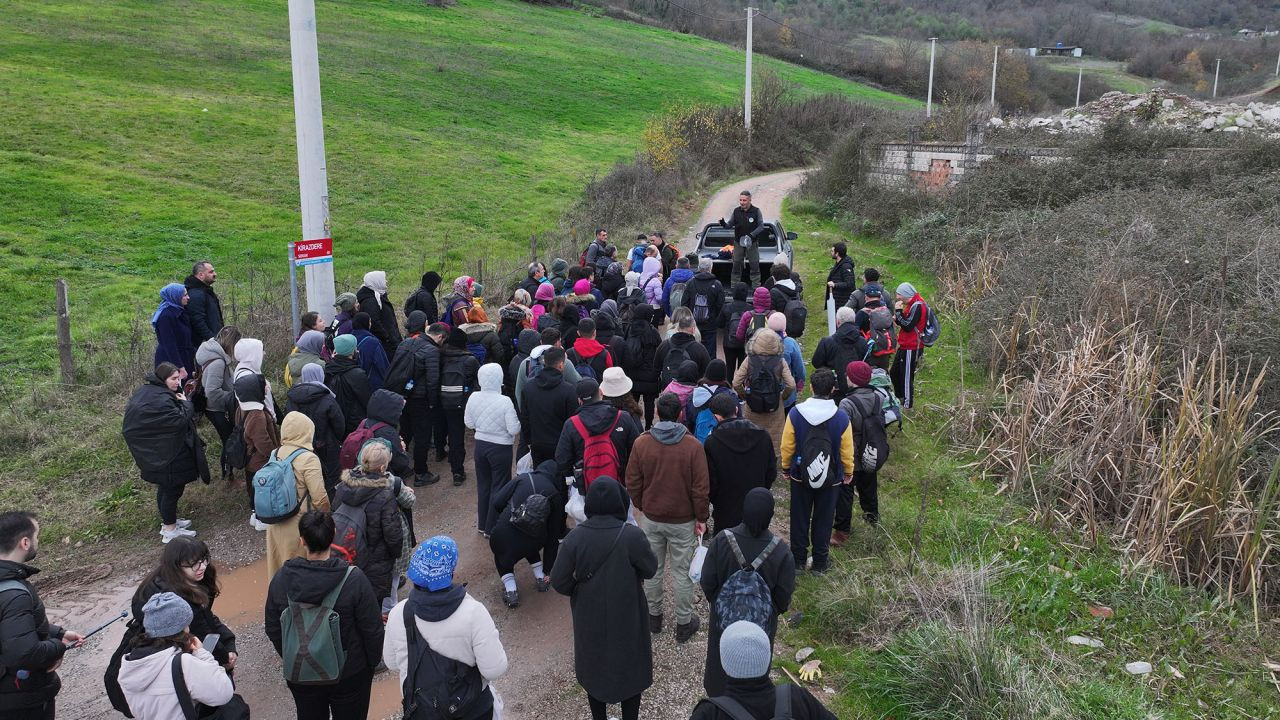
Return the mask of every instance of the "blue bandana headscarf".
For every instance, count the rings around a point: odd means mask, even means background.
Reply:
[[[182,302],[182,297],[186,292],[186,288],[181,283],[170,283],[163,287],[160,291],[161,302],[151,318],[151,325],[155,325],[161,313],[168,307],[175,307],[180,311],[184,309]]]

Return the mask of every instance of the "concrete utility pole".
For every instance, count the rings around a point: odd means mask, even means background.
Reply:
[[[1079,107],[1081,99],[1082,80],[1083,74],[1083,66],[1081,65],[1078,69],[1078,80],[1075,107]]]
[[[333,318],[335,294],[320,86],[314,0],[289,0],[290,38],[302,224],[302,242],[291,244],[291,266],[304,265],[308,309],[320,313],[326,323]],[[294,323],[296,332],[299,319],[295,311]]]
[[[1278,54],[1275,75],[1279,77],[1280,77],[1280,54]]]
[[[932,117],[932,103],[936,45],[937,37],[928,38],[931,43],[926,108],[926,117]]]
[[[747,7],[745,79],[744,108],[745,127],[749,132],[751,128],[752,90],[753,34],[753,22],[754,8]]]
[[[1215,72],[1215,76],[1212,93],[1212,97],[1216,99],[1218,88],[1219,74],[1220,70],[1221,58],[1216,59]]]
[[[994,49],[993,58],[993,65],[991,87],[991,97],[990,101],[993,108],[996,106],[996,91],[998,64],[999,48],[998,46]]]

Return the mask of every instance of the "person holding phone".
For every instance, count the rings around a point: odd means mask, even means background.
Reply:
[[[141,622],[143,618],[143,607],[155,595],[165,592],[175,593],[191,606],[193,617],[189,624],[191,633],[198,638],[215,638],[213,644],[205,643],[207,649],[228,672],[234,671],[237,659],[236,635],[213,611],[213,603],[220,593],[217,568],[211,561],[209,549],[203,541],[190,537],[181,537],[167,544],[162,552],[158,566],[149,573],[140,584],[132,599],[133,617]]]

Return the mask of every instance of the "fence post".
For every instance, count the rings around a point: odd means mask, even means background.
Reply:
[[[480,283],[484,285],[484,262],[482,258],[477,260],[475,280]]]
[[[58,279],[55,284],[56,292],[57,316],[57,340],[62,382],[69,385],[74,383],[75,378],[71,342],[67,286],[66,279]]]
[[[536,235],[531,234],[530,241],[530,262],[532,263],[537,261],[537,239]]]

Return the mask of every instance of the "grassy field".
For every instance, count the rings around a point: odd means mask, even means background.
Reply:
[[[1163,84],[1163,81],[1137,76],[1125,71],[1126,63],[1095,58],[1071,59],[1038,58],[1036,62],[1042,62],[1055,71],[1075,75],[1082,65],[1085,74],[1098,77],[1116,89],[1126,93],[1137,94],[1143,93],[1155,86]]]
[[[284,244],[300,235],[286,3],[276,0],[13,0],[0,5],[0,262],[0,303],[24,307],[24,320],[0,345],[0,364],[8,373],[46,370],[54,364],[53,279],[69,278],[76,343],[129,334],[132,320],[153,309],[160,285],[184,277],[194,259],[213,258],[225,290],[252,269],[276,284],[285,277]],[[742,53],[725,45],[578,12],[502,0],[464,0],[454,8],[429,8],[418,0],[322,0],[317,7],[331,205],[339,286],[355,284],[368,269],[386,268],[396,301],[415,288],[424,263],[454,273],[478,260],[516,257],[527,249],[529,235],[551,227],[588,178],[637,151],[644,121],[672,103],[732,104],[741,98]],[[775,71],[806,93],[837,93],[889,106],[913,107],[914,101],[760,57],[756,67]]]
[[[943,342],[931,349],[920,372],[918,411],[893,443],[891,459],[880,475],[880,527],[856,524],[849,543],[833,552],[834,570],[825,577],[802,576],[793,606],[805,614],[799,624],[779,631],[788,649],[781,661],[794,674],[799,667],[788,655],[805,646],[815,647],[825,675],[817,686],[833,688],[836,713],[841,719],[965,717],[1042,718],[1280,718],[1275,681],[1262,662],[1280,657],[1280,625],[1263,617],[1260,632],[1248,607],[1227,605],[1206,594],[1176,586],[1160,573],[1129,565],[1117,549],[1086,547],[1085,540],[1030,520],[1026,506],[998,492],[997,478],[973,477],[972,457],[956,446],[957,426],[968,421],[974,395],[984,392],[985,370],[963,364],[968,328],[962,317],[945,317]],[[805,277],[808,306],[822,308],[822,278],[830,262],[826,250],[837,238],[846,240],[859,271],[870,264],[886,275],[886,288],[911,280],[927,299],[937,295],[934,280],[887,241],[853,237],[809,206],[791,202],[787,227],[800,233],[798,266]],[[1155,671],[1144,676],[1126,674],[1125,663],[1148,661]],[[1072,634],[1102,641],[1100,649],[1069,644]],[[918,553],[913,557],[913,540],[920,517]],[[975,568],[986,568],[984,582],[975,581]],[[804,351],[811,355],[815,341],[806,339]]]

